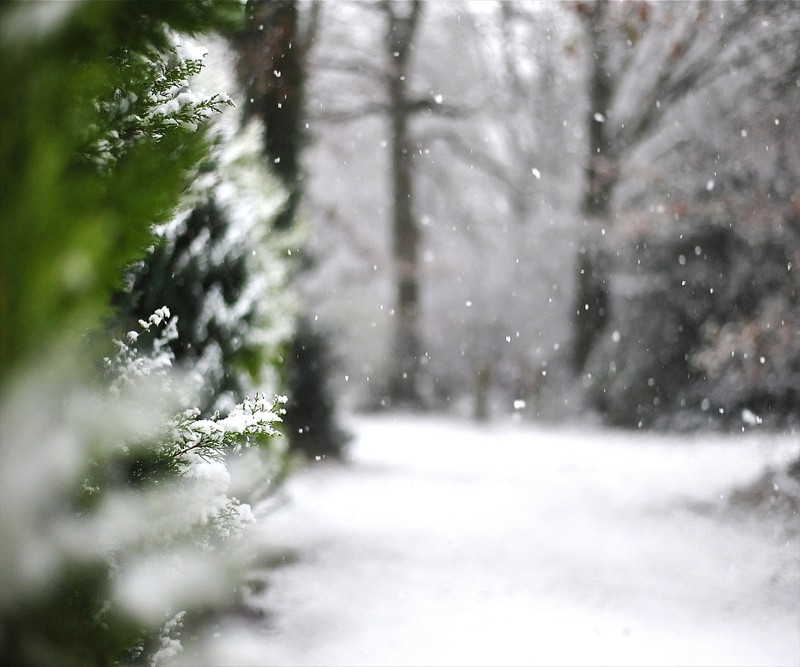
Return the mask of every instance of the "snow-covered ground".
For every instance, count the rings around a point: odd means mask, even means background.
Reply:
[[[784,465],[800,448],[796,436],[660,436],[624,432],[499,424],[481,426],[455,421],[385,416],[355,419],[351,465],[320,464],[296,475],[288,484],[289,504],[261,522],[277,552],[287,555],[286,564],[268,573],[269,585],[257,601],[269,611],[261,635],[229,637],[217,658],[220,664],[354,665],[799,665],[800,657],[800,519],[731,511],[724,499],[734,487],[754,481],[767,465]]]

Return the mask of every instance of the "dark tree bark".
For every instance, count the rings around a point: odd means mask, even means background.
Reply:
[[[596,0],[590,8],[585,8],[581,14],[588,21],[589,46],[592,59],[589,83],[588,131],[589,143],[584,179],[584,189],[580,209],[585,230],[578,250],[575,298],[572,311],[573,335],[571,360],[574,373],[581,373],[597,337],[607,323],[609,304],[609,288],[607,271],[598,239],[602,229],[609,226],[611,214],[611,198],[617,182],[618,166],[612,143],[608,137],[606,121],[613,95],[613,83],[608,70],[608,45],[601,30],[607,5],[605,0]]]
[[[264,155],[271,170],[280,180],[288,195],[285,204],[272,223],[276,229],[289,229],[294,225],[303,192],[303,179],[300,159],[306,136],[304,99],[307,55],[314,41],[321,5],[318,0],[312,2],[302,23],[296,0],[247,0],[244,30],[234,38],[238,56],[237,75],[246,95],[245,120],[254,116],[262,121]],[[291,449],[309,457],[340,456],[348,437],[336,424],[334,400],[328,382],[331,369],[328,336],[313,327],[309,319],[300,315],[295,327],[294,337],[287,350],[285,369],[289,402],[284,420]]]
[[[420,285],[418,251],[421,236],[414,210],[413,175],[413,153],[409,133],[409,121],[414,109],[409,99],[407,83],[410,57],[421,10],[421,2],[415,0],[409,4],[384,1],[380,6],[387,16],[386,54],[390,64],[387,77],[391,152],[392,222],[392,255],[396,289],[395,326],[392,352],[393,362],[388,391],[392,403],[416,408],[422,405],[419,385],[421,348]]]
[[[391,256],[395,294],[394,321],[390,351],[391,358],[385,395],[393,405],[414,408],[425,408],[425,399],[421,390],[422,352],[421,282],[419,256],[422,234],[414,209],[414,144],[411,128],[413,118],[421,114],[443,117],[463,117],[474,111],[468,107],[443,103],[432,94],[412,94],[409,85],[412,53],[423,8],[422,0],[403,2],[395,0],[382,0],[362,5],[383,15],[385,30],[383,45],[388,64],[380,68],[369,62],[343,60],[322,62],[319,67],[356,73],[368,77],[384,90],[384,99],[362,103],[354,107],[342,105],[319,112],[314,118],[323,122],[334,123],[350,122],[377,115],[387,120],[389,134],[390,158],[389,173],[391,200]],[[439,131],[438,139],[455,139],[454,135]]]
[[[281,180],[288,193],[287,202],[273,224],[277,228],[289,228],[293,224],[301,197],[301,181],[300,155],[305,139],[304,122],[305,54],[312,40],[318,3],[313,4],[309,30],[304,33],[300,26],[297,4],[294,0],[248,0],[246,7],[245,28],[235,40],[238,54],[237,75],[246,95],[245,120],[252,117],[261,118],[264,126],[264,151],[271,169]]]

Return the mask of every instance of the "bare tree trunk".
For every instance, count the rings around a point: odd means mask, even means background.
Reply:
[[[276,229],[287,230],[294,226],[303,195],[302,151],[306,138],[305,90],[307,79],[307,59],[315,39],[321,8],[320,0],[311,1],[302,14],[297,0],[247,0],[244,27],[233,39],[237,54],[237,76],[246,95],[245,118],[259,118],[263,126],[263,152],[268,167],[279,179],[287,193],[286,201],[272,222]],[[291,449],[311,457],[341,455],[347,436],[336,423],[336,407],[328,385],[330,375],[329,352],[331,345],[329,337],[312,326],[310,318],[299,315],[284,365],[289,402],[284,420]]]
[[[576,265],[576,289],[572,312],[573,334],[571,357],[573,371],[577,374],[581,373],[599,335],[609,318],[609,277],[601,243],[603,229],[609,229],[611,222],[611,201],[618,179],[618,157],[608,135],[606,120],[613,93],[613,87],[608,68],[608,45],[604,39],[602,23],[608,0],[596,0],[591,6],[585,5],[581,14],[587,21],[592,61],[589,88],[588,128],[589,140],[581,213],[585,229],[580,243]]]
[[[489,420],[489,400],[491,388],[491,366],[489,362],[483,362],[478,364],[475,370],[475,398],[473,415],[474,421],[483,422]]]
[[[246,7],[246,21],[244,30],[234,39],[238,54],[237,75],[246,93],[245,118],[256,117],[263,121],[264,133],[264,152],[270,168],[281,180],[288,194],[285,206],[274,222],[275,228],[286,229],[293,225],[302,195],[300,156],[305,139],[304,122],[305,56],[313,38],[313,26],[319,5],[312,4],[310,25],[306,35],[301,31],[296,0],[248,0]]]
[[[392,256],[396,289],[395,326],[392,351],[393,363],[388,390],[390,399],[395,403],[411,407],[422,407],[419,383],[421,348],[420,286],[418,252],[421,234],[413,209],[413,151],[409,136],[409,122],[411,114],[407,88],[409,58],[421,9],[420,0],[415,0],[409,4],[384,1],[381,5],[387,17],[387,38],[385,44],[390,65],[387,83],[390,108],[389,115],[391,134],[392,240]]]

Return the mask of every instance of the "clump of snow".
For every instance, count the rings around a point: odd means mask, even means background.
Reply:
[[[165,554],[159,553],[136,557],[124,564],[115,584],[115,600],[122,608],[149,624],[163,618],[165,608],[197,608],[223,598],[230,589],[231,583],[224,575],[219,557],[212,553],[199,553],[193,550],[176,550]]]
[[[181,611],[166,622],[161,631],[159,637],[159,647],[152,656],[150,662],[151,667],[156,667],[163,664],[171,664],[183,649],[180,639],[177,638],[185,616],[185,612]]]
[[[189,60],[202,61],[208,56],[209,50],[204,46],[194,39],[185,36],[175,38],[180,41],[174,45],[174,49],[179,59],[183,61]]]
[[[70,365],[78,355],[64,353],[5,387],[0,404],[0,560],[2,567],[0,610],[13,610],[52,593],[65,571],[77,566],[107,564],[111,584],[107,608],[129,613],[151,626],[170,616],[151,664],[169,662],[182,646],[173,633],[179,621],[176,611],[224,601],[236,585],[229,575],[250,555],[246,540],[238,540],[236,550],[227,547],[256,517],[250,505],[234,496],[227,459],[278,434],[272,425],[279,420],[286,397],[270,399],[259,393],[235,406],[229,416],[200,421],[197,408],[179,410],[176,402],[186,395],[180,379],[169,374],[173,358],[166,343],[176,331],[168,308],[161,308],[140,323],[141,333],[116,342],[117,354],[104,360],[110,391],[99,390],[82,369]],[[103,470],[125,469],[141,454],[174,467],[174,473],[110,483]],[[142,332],[155,336],[152,355],[142,355],[135,346]],[[285,448],[268,445],[273,468],[279,465]],[[76,512],[77,493],[91,499],[91,510]],[[260,490],[272,490],[269,478],[261,481]]]

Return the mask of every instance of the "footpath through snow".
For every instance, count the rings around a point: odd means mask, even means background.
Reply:
[[[506,425],[479,426],[436,419],[378,417],[355,420],[351,465],[322,464],[296,475],[288,484],[289,503],[263,521],[264,529],[287,557],[285,565],[267,573],[269,584],[257,601],[268,613],[261,635],[236,633],[220,646],[219,664],[349,665],[800,665],[800,519],[733,512],[724,498],[734,487],[753,482],[767,465],[782,466],[800,449],[796,436],[673,436]]]

